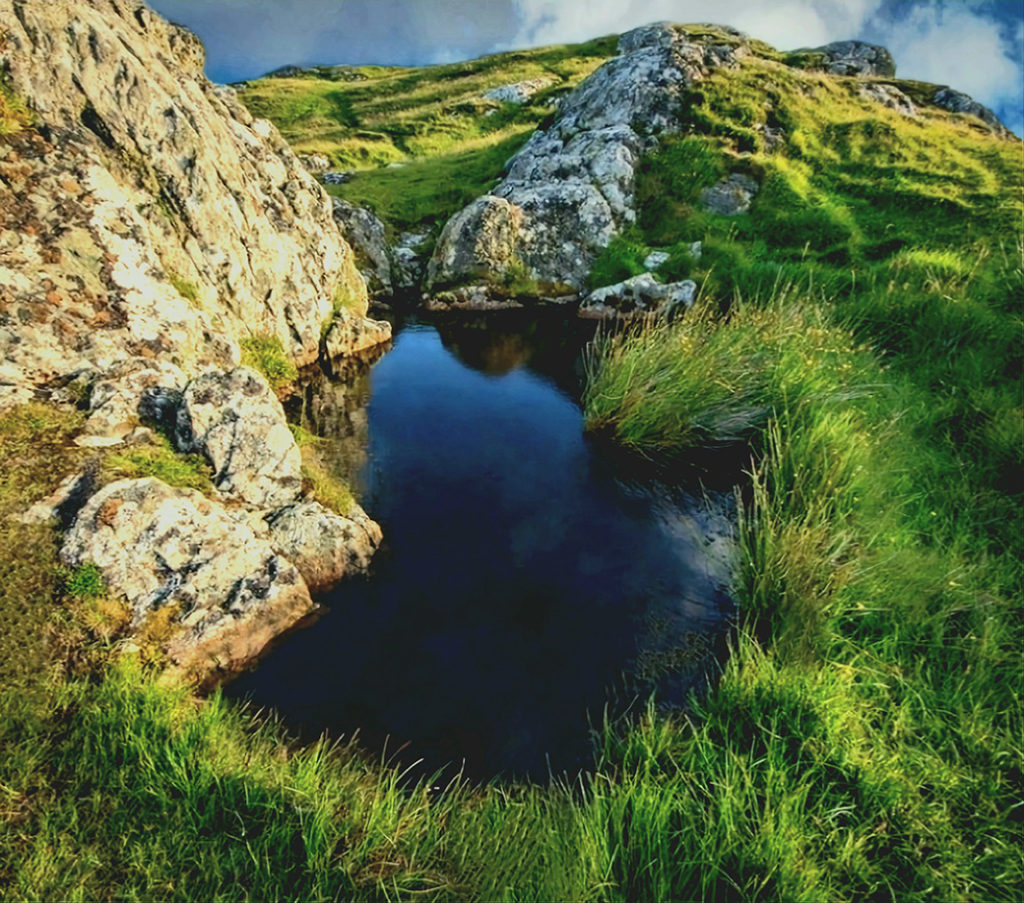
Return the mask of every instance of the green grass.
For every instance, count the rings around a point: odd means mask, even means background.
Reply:
[[[0,73],[0,136],[14,134],[36,125],[36,117],[26,103],[24,99],[10,88],[5,73]],[[2,48],[5,38],[0,31],[0,48]]]
[[[199,290],[196,284],[186,279],[179,274],[172,272],[168,274],[168,280],[180,295],[187,301],[194,306],[200,306],[199,295]]]
[[[200,455],[187,455],[177,452],[166,437],[156,434],[150,444],[131,447],[121,451],[113,451],[104,457],[102,469],[105,480],[154,477],[172,486],[193,489],[205,493],[213,492],[212,470],[208,462]]]
[[[449,216],[495,184],[507,160],[553,110],[553,99],[569,90],[615,52],[615,38],[604,38],[579,45],[557,46],[494,55],[467,62],[420,68],[384,67],[321,67],[308,76],[289,78],[269,77],[247,83],[240,96],[254,114],[271,119],[297,152],[325,154],[335,168],[358,171],[346,185],[329,187],[331,193],[372,209],[395,231],[416,227],[440,227]],[[542,77],[552,84],[522,106],[494,103],[481,95],[492,87]]]
[[[262,374],[273,389],[277,390],[290,384],[298,378],[298,370],[285,352],[280,337],[262,334],[249,336],[240,342],[242,353],[242,364],[251,368]]]
[[[297,747],[276,727],[223,701],[156,684],[130,658],[108,665],[121,612],[101,597],[69,604],[52,528],[20,526],[9,517],[50,491],[85,455],[70,443],[82,415],[32,404],[0,418],[0,617],[0,673],[8,690],[0,698],[0,885],[10,899],[690,900],[1016,900],[1024,880],[1020,842],[1024,721],[1021,699],[1021,513],[1024,497],[1019,144],[995,140],[969,120],[929,108],[915,122],[858,99],[852,83],[784,65],[767,47],[742,68],[704,81],[689,99],[689,134],[664,142],[638,172],[639,221],[606,262],[629,269],[652,246],[673,252],[660,275],[692,275],[703,288],[696,308],[681,319],[607,337],[591,362],[585,409],[589,425],[650,458],[674,460],[696,445],[750,448],[749,480],[740,495],[739,558],[733,592],[743,618],[717,684],[683,721],[650,706],[640,718],[597,729],[595,773],[566,785],[413,786],[351,745]],[[484,84],[518,80],[547,50],[425,70],[325,69],[317,79],[263,80],[246,94],[291,105],[290,139],[339,156],[377,146],[410,164],[359,176],[343,188],[376,205],[396,227],[436,222],[500,172],[500,157],[526,134],[539,108],[484,117],[473,99]],[[763,185],[749,213],[732,219],[701,212],[698,191],[735,169],[754,175]],[[566,52],[543,65],[570,80],[598,61]],[[759,124],[781,125],[786,143],[768,151]],[[920,100],[928,88],[893,80]],[[704,243],[699,264],[687,249],[696,239]],[[299,432],[305,458],[317,446]]]
[[[299,425],[290,423],[290,428],[301,453],[303,489],[327,508],[343,516],[349,514],[357,503],[355,498],[347,484],[333,473],[327,463],[323,452],[328,440],[315,435]]]

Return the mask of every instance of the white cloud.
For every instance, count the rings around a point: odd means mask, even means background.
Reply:
[[[974,4],[915,7],[906,18],[893,24],[887,40],[902,76],[951,86],[994,108],[1020,106],[1024,76],[1019,62],[1013,60],[1013,45],[1002,37],[998,22],[984,15]]]
[[[519,46],[577,41],[603,34],[618,33],[652,21],[701,22],[712,21],[737,27],[753,36],[785,49],[814,45],[855,36],[882,5],[880,0],[781,0],[771,3],[756,3],[749,0],[721,0],[713,5],[704,0],[585,0],[516,0],[522,23],[520,30],[508,43]]]

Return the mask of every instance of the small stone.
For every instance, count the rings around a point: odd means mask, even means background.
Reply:
[[[649,271],[657,270],[661,266],[670,258],[670,253],[663,251],[652,251],[643,262],[643,266]]]
[[[758,183],[750,177],[740,173],[733,173],[729,177],[710,188],[703,189],[700,194],[700,202],[708,212],[729,216],[736,216],[747,212],[753,199],[759,188]]]

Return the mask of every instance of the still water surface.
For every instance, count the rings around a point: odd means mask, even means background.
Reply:
[[[285,638],[255,669],[234,682],[226,692],[276,710],[288,725],[306,735],[358,736],[370,750],[396,752],[402,764],[422,759],[427,772],[451,763],[480,780],[500,773],[536,777],[587,767],[591,760],[589,725],[655,688],[661,701],[681,703],[720,655],[731,606],[721,589],[727,574],[728,505],[709,503],[685,489],[637,480],[606,459],[585,436],[578,398],[584,337],[572,321],[524,321],[509,316],[452,324],[410,323],[397,330],[394,347],[367,372],[313,382],[296,402],[295,417],[331,440],[332,467],[357,485],[364,508],[382,525],[386,539],[370,579],[347,582],[321,600],[328,610],[318,622]]]

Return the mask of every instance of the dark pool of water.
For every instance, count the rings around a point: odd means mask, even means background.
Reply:
[[[636,480],[600,454],[585,436],[577,397],[583,336],[573,321],[519,321],[505,317],[443,325],[412,323],[397,331],[394,347],[367,372],[313,383],[296,403],[296,415],[331,440],[333,468],[359,485],[363,506],[383,527],[386,539],[371,579],[348,582],[321,600],[328,610],[316,623],[287,637],[253,670],[228,687],[227,693],[273,709],[305,736],[358,734],[369,749],[396,751],[403,764],[422,759],[427,772],[453,762],[473,779],[513,773],[533,777],[585,767],[592,761],[589,728],[609,705],[616,711],[653,688],[663,701],[680,703],[719,657],[730,606],[720,587],[725,579],[728,515],[683,489]]]

